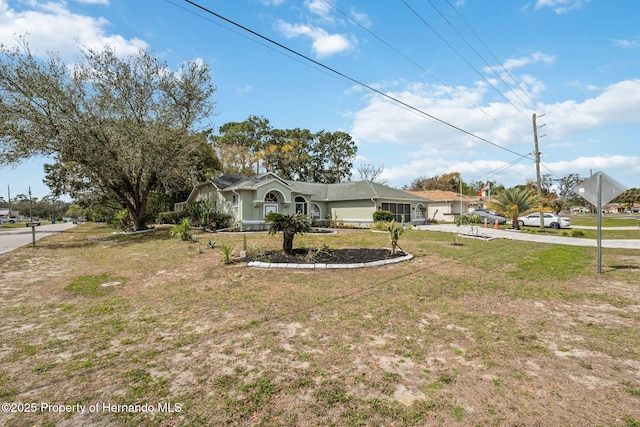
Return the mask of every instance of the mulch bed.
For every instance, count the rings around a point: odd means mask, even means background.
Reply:
[[[401,251],[392,256],[390,249],[366,249],[368,248],[327,249],[301,248],[295,248],[290,256],[281,251],[267,251],[259,257],[248,256],[248,261],[259,261],[275,263],[287,263],[310,264],[316,263],[339,264],[343,264],[364,263],[401,257],[407,255]]]

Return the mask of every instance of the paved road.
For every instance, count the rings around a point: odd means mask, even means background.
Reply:
[[[432,231],[437,231],[464,234],[485,235],[496,238],[501,238],[546,243],[596,247],[598,242],[594,239],[577,238],[558,236],[550,236],[533,233],[522,232],[491,228],[475,227],[463,226],[459,227],[453,224],[435,224],[431,225],[423,225],[416,227],[421,230]],[[640,239],[602,239],[602,248],[619,248],[640,249]],[[637,230],[637,227],[615,227],[614,229],[624,229]],[[571,227],[573,229],[579,227]]]
[[[24,226],[23,228],[13,228],[4,230],[0,230],[0,254],[9,252],[19,247],[32,244],[32,228]],[[60,223],[40,226],[35,228],[36,232],[35,240],[39,240],[43,238],[71,228],[77,226],[69,221],[68,223]]]

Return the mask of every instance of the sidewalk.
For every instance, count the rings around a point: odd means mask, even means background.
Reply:
[[[32,228],[25,225],[23,228],[14,228],[0,231],[0,255],[11,251],[19,247],[32,244]],[[66,223],[59,223],[35,227],[35,239],[38,240],[74,227],[77,225],[70,222]]]
[[[595,239],[589,239],[558,236],[549,236],[536,233],[521,232],[513,230],[507,230],[491,228],[463,226],[459,227],[454,224],[435,224],[431,225],[420,225],[415,228],[426,231],[435,231],[483,236],[543,243],[560,244],[579,246],[597,247],[597,242]],[[602,239],[602,248],[617,248],[640,249],[640,239]],[[615,227],[614,229],[624,229],[637,230],[637,227]]]

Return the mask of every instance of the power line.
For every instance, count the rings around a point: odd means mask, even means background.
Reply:
[[[492,178],[513,167],[524,159],[526,157],[520,157],[515,160],[490,171],[484,174],[480,175],[472,180],[483,181],[489,180]]]
[[[372,36],[399,55],[416,67],[444,86],[451,91],[484,114],[495,122],[499,121],[480,106],[476,104],[467,98],[465,96],[420,65],[408,56],[392,45],[367,28],[354,19],[348,14],[342,10],[329,0],[323,0],[339,13],[366,32]],[[506,130],[518,138],[522,136],[515,133],[511,128],[507,126]]]
[[[488,117],[497,122],[497,119],[467,98],[457,90],[440,79],[406,55],[389,43],[355,20],[350,16],[328,0],[323,0],[338,12],[344,16],[353,23],[372,36],[399,55],[441,84],[471,105],[476,108]]]
[[[464,129],[437,117],[379,90],[335,69],[321,63],[307,56],[284,45],[232,20],[221,15],[191,0],[183,0],[187,3],[230,24],[239,28],[282,49],[316,65],[341,77],[367,89],[395,103],[411,110],[438,123],[478,140],[521,157],[528,157],[529,155],[523,155]]]
[[[531,106],[535,106],[535,103],[526,90],[522,89],[519,84],[515,78],[511,73],[503,64],[486,44],[468,23],[451,2],[447,0],[447,2],[457,15],[472,33],[490,54],[493,58],[500,66],[504,72],[508,75],[518,88],[520,88],[529,100],[531,104]]]
[[[423,24],[433,31],[432,32],[455,53],[474,71],[478,74],[478,76],[490,86],[506,101],[515,109],[520,113],[524,115],[524,113],[510,100],[499,90],[478,70],[452,45],[431,25],[412,7],[404,0],[401,0],[402,3],[424,23]]]
[[[326,71],[326,70],[315,67],[299,58],[295,57],[273,47],[268,44],[255,39],[248,36],[239,31],[237,31],[232,28],[223,25],[213,20],[198,14],[178,4],[171,0],[163,0],[166,2],[189,13],[228,31],[259,45],[308,67],[324,74],[337,80],[339,79],[333,74]]]
[[[502,77],[485,59],[471,44],[456,28],[438,8],[433,4],[432,0],[427,0],[429,3],[449,26],[450,26],[467,45],[482,61],[496,76],[514,96],[516,96],[525,107],[530,108],[525,102],[511,87]]]

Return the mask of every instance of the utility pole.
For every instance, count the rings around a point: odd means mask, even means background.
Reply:
[[[532,116],[533,124],[533,129],[535,152],[536,175],[537,185],[537,194],[539,199],[541,200],[542,196],[541,182],[540,167],[540,154],[538,146],[538,139],[536,117],[537,119],[535,112]],[[540,229],[544,231],[544,217],[542,207],[540,204],[539,216],[540,222]]]

